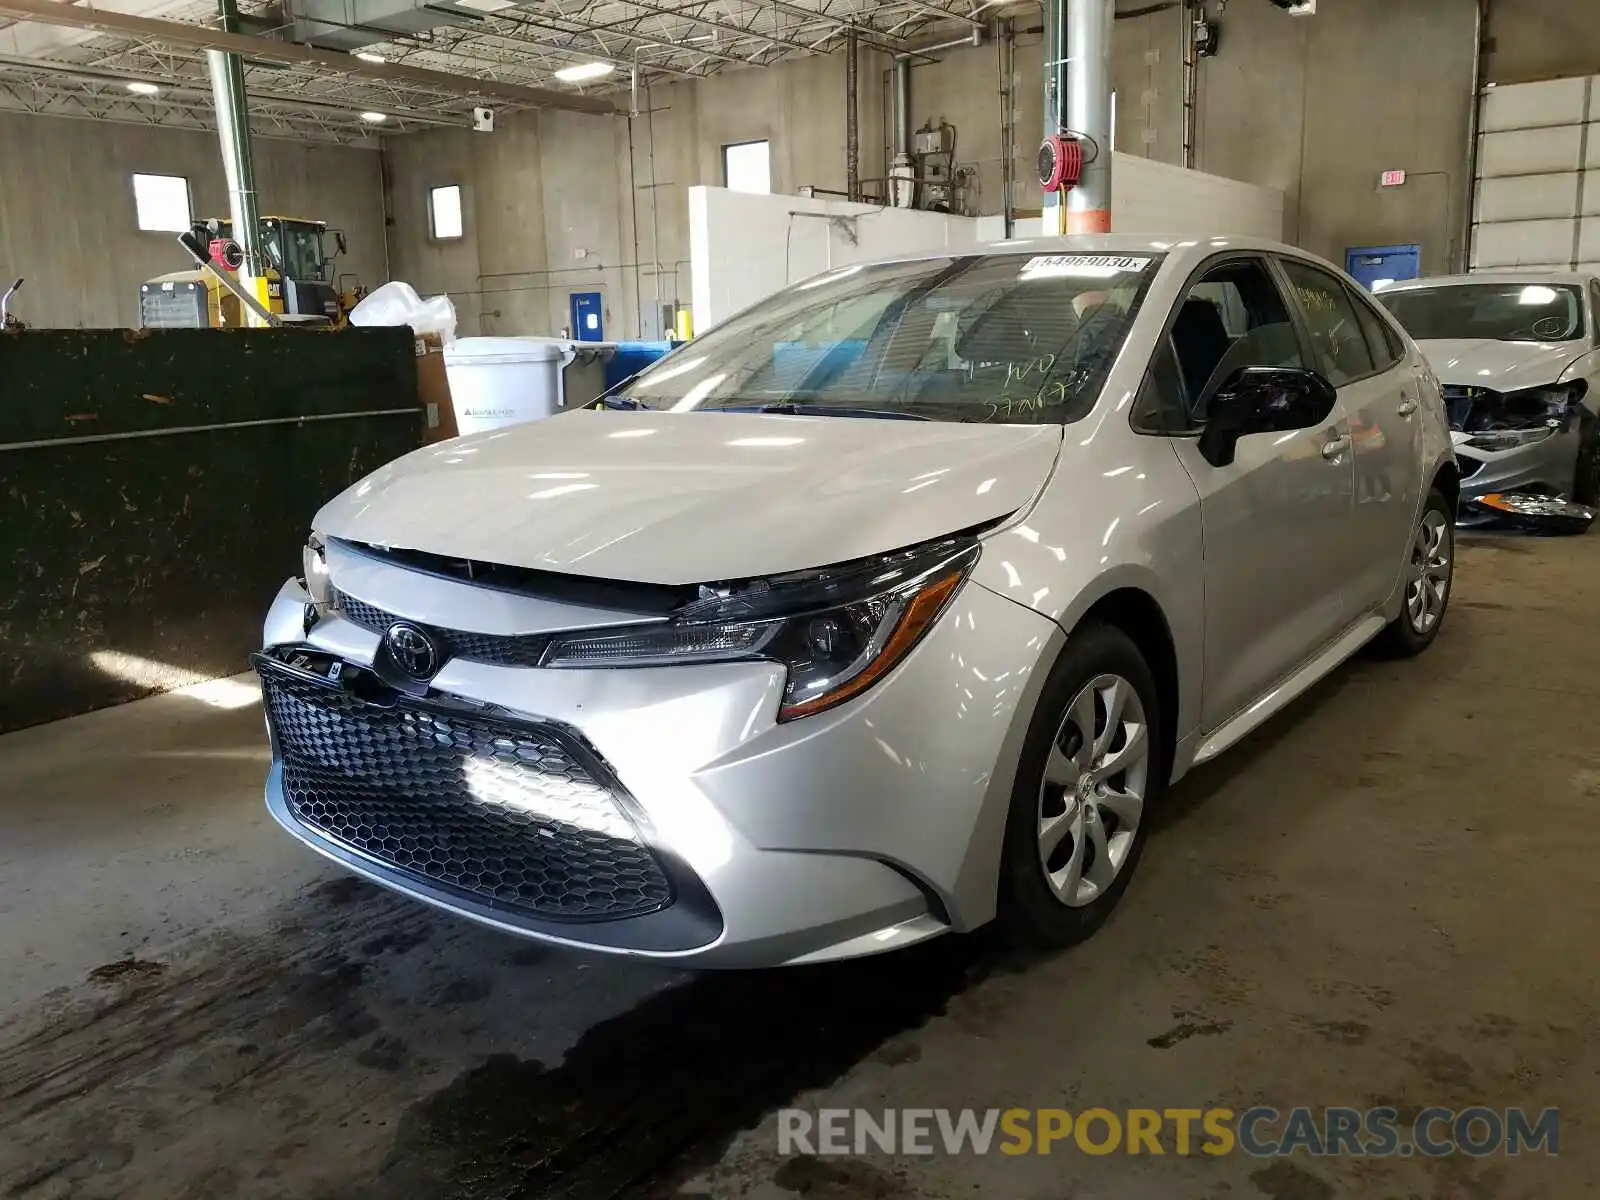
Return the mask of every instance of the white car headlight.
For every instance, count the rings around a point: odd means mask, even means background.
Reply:
[[[975,564],[980,548],[972,538],[952,538],[840,566],[757,580],[725,590],[702,589],[702,596],[659,625],[613,631],[588,631],[556,638],[546,649],[539,665],[550,668],[625,667],[753,660],[781,662],[789,673],[778,719],[786,721],[820,712],[863,692],[901,661],[935,622]]]
[[[314,603],[325,608],[331,601],[331,588],[327,564],[325,541],[313,531],[303,549],[302,562],[304,584]]]

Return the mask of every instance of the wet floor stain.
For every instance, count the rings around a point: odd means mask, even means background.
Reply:
[[[713,1158],[738,1133],[799,1091],[831,1083],[886,1040],[924,1022],[991,968],[986,940],[943,940],[881,960],[764,972],[707,975],[655,994],[625,1014],[591,1028],[555,1070],[510,1054],[493,1055],[410,1108],[402,1118],[390,1153],[362,1200],[415,1200],[443,1196],[467,1200],[581,1200],[638,1194]],[[841,1181],[820,1165],[789,1167],[808,1181],[801,1195],[889,1200],[910,1193],[854,1182]]]
[[[1263,1195],[1274,1200],[1332,1200],[1336,1192],[1329,1183],[1294,1163],[1284,1160],[1279,1160],[1250,1174],[1250,1179]]]
[[[1182,1042],[1198,1036],[1217,1036],[1225,1033],[1232,1028],[1232,1022],[1228,1020],[1211,1022],[1183,1022],[1161,1034],[1147,1039],[1147,1043],[1150,1047],[1161,1050],[1169,1049]]]
[[[110,984],[155,979],[166,971],[165,964],[130,957],[105,964],[91,970],[87,977],[90,982],[100,984]]]

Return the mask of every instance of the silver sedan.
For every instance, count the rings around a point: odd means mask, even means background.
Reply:
[[[1165,787],[1240,740],[1373,638],[1398,655],[1418,654],[1436,638],[1450,598],[1458,473],[1439,385],[1404,330],[1332,266],[1277,244],[1113,237],[1025,242],[840,269],[784,290],[683,347],[592,408],[423,448],[362,480],[318,512],[301,574],[285,583],[267,618],[260,669],[274,751],[266,796],[273,815],[306,845],[370,879],[510,934],[697,965],[751,967],[871,954],[1001,919],[1025,942],[1058,947],[1096,930],[1128,886]]]

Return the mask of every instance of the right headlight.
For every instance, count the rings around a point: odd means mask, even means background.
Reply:
[[[309,536],[302,553],[303,580],[304,584],[314,603],[323,608],[327,607],[331,600],[331,588],[326,558],[326,546],[321,536],[314,532]]]
[[[556,638],[547,646],[539,665],[550,668],[628,667],[768,659],[783,664],[788,674],[778,719],[785,722],[826,710],[865,691],[903,659],[939,617],[977,560],[980,548],[972,538],[952,538],[832,568],[761,579],[724,592],[702,588],[702,596],[660,624],[614,631],[588,631]]]

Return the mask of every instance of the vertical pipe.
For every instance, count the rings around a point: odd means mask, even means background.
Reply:
[[[915,170],[911,153],[911,63],[909,57],[899,56],[894,59],[893,114],[893,156],[889,173],[889,204],[897,207],[914,208],[916,195]]]
[[[1183,87],[1181,132],[1182,138],[1181,165],[1193,170],[1196,165],[1196,148],[1198,83],[1197,24],[1206,17],[1204,7],[1195,8],[1193,16],[1186,7],[1180,10],[1180,21],[1182,33],[1182,83]]]
[[[855,26],[851,25],[847,30],[846,39],[846,188],[848,200],[855,201],[860,198],[860,147],[858,91],[859,51],[858,34]]]
[[[1477,200],[1478,146],[1482,103],[1486,72],[1485,38],[1492,0],[1475,0],[1474,40],[1473,44],[1474,64],[1469,110],[1467,160],[1465,183],[1467,190],[1464,207],[1464,219],[1455,269],[1462,274],[1470,271]]]
[[[1002,18],[999,23],[999,36],[997,40],[998,75],[1000,84],[1002,169],[1001,191],[1004,239],[1010,240],[1014,236],[1015,222],[1014,180],[1016,151],[1015,48],[1015,21],[1011,18]]]
[[[910,155],[912,118],[911,113],[911,63],[909,57],[902,56],[895,59],[894,119],[894,153],[897,158]]]
[[[1093,140],[1094,148],[1079,185],[1066,194],[1066,233],[1103,233],[1111,230],[1112,180],[1111,94],[1112,90],[1112,42],[1114,19],[1114,0],[1066,0],[1066,25],[1068,57],[1066,73],[1066,116],[1068,128]]]
[[[1043,136],[1048,137],[1062,132],[1067,126],[1065,107],[1065,69],[1068,51],[1064,5],[1067,0],[1043,0]],[[1060,192],[1045,194],[1043,198],[1043,233],[1048,236],[1066,233],[1064,198]]]
[[[243,275],[260,279],[266,266],[262,249],[242,62],[237,54],[218,51],[206,51],[225,177],[230,195],[230,214],[234,236],[244,253]],[[222,28],[228,32],[237,32],[239,27],[238,12],[235,0],[219,0]]]

